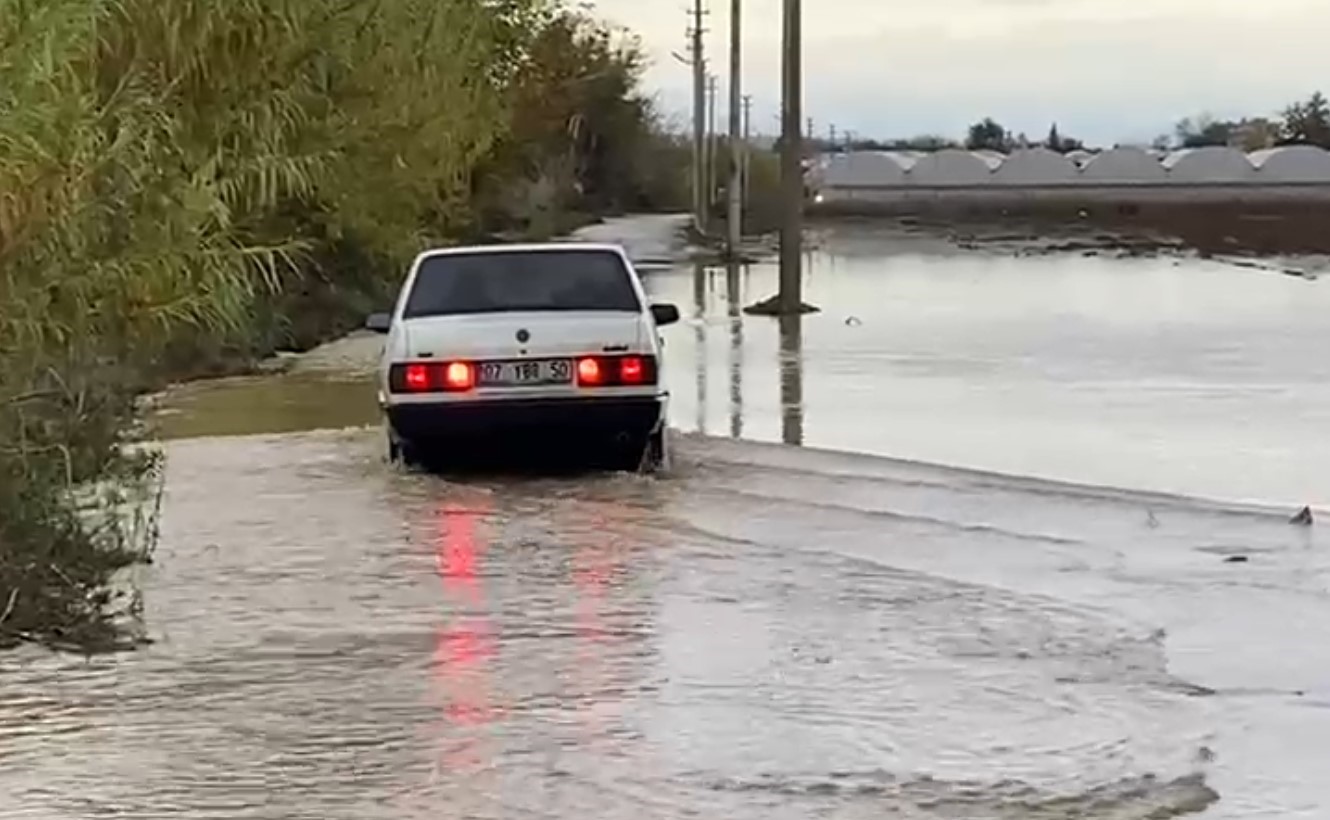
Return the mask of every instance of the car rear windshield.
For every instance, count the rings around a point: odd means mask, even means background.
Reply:
[[[586,250],[543,250],[450,254],[428,257],[421,263],[404,311],[405,318],[517,311],[640,311],[641,307],[628,270],[619,255],[608,251]]]

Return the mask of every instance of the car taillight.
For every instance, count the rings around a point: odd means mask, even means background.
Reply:
[[[390,388],[393,393],[466,392],[476,388],[476,367],[470,362],[426,362],[393,365],[389,373]]]
[[[424,392],[430,389],[430,366],[422,364],[406,365],[404,377],[404,386],[411,392]]]
[[[582,358],[577,363],[577,376],[579,385],[592,386],[598,386],[604,384],[605,378],[605,370],[601,364],[601,360],[594,358]]]
[[[651,356],[630,355],[614,357],[590,357],[579,359],[576,364],[577,380],[578,385],[584,387],[641,386],[656,384],[658,373],[655,358]]]
[[[444,373],[444,383],[445,389],[453,391],[464,391],[469,390],[475,386],[475,370],[471,364],[464,362],[453,362],[445,366]]]
[[[619,359],[619,376],[622,383],[628,385],[637,385],[643,383],[646,374],[644,362],[641,357],[629,356]]]

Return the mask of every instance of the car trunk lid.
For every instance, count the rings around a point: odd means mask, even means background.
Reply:
[[[491,313],[418,318],[408,320],[404,325],[407,357],[411,359],[481,361],[492,360],[562,358],[618,352],[639,352],[643,350],[643,322],[640,314],[604,311],[570,311],[531,313]]]

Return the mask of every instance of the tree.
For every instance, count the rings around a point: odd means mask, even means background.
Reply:
[[[1049,150],[1060,153],[1064,151],[1062,147],[1062,138],[1055,122],[1051,127],[1045,145]]]
[[[1082,140],[1062,136],[1056,123],[1054,123],[1051,128],[1045,143],[1045,147],[1052,151],[1065,154],[1072,151],[1084,149],[1084,144]]]
[[[1218,120],[1208,113],[1202,113],[1194,117],[1186,118],[1179,122],[1175,128],[1178,143],[1181,148],[1193,148],[1211,146],[1225,146],[1230,144],[1235,128],[1235,123]]]
[[[961,146],[954,140],[940,135],[919,135],[908,139],[891,141],[887,146],[892,150],[932,152],[950,148],[957,148]]]
[[[969,150],[989,150],[1003,152],[1009,151],[1013,145],[1013,140],[1009,132],[1001,125],[991,118],[987,118],[970,126],[965,145]]]
[[[1299,144],[1314,145],[1330,149],[1330,104],[1322,93],[1317,91],[1304,103],[1296,103],[1288,107],[1283,113],[1280,131],[1280,140],[1282,144]]]
[[[556,230],[563,213],[678,208],[686,195],[676,144],[664,136],[651,101],[638,91],[644,62],[639,41],[607,27],[582,12],[569,9],[550,14],[525,45],[524,59],[507,86],[511,105],[507,131],[476,172],[476,187],[485,206],[482,222],[486,227],[502,225],[514,219],[540,234]]]

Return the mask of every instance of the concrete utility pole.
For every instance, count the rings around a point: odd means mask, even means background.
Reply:
[[[732,259],[737,258],[742,239],[742,214],[743,210],[742,175],[742,160],[748,149],[741,133],[741,112],[743,104],[742,81],[742,0],[731,0],[730,41],[729,160],[727,231],[727,255]]]
[[[693,134],[694,140],[693,197],[695,229],[702,233],[707,233],[706,183],[706,111],[705,107],[706,89],[706,70],[703,19],[706,13],[703,0],[695,0],[692,12],[691,41],[691,57],[694,90]]]
[[[743,100],[744,111],[743,116],[743,139],[744,151],[742,157],[742,172],[741,189],[743,197],[743,207],[745,211],[750,207],[751,177],[751,118],[753,99],[751,95],[744,95]]]
[[[718,200],[719,174],[718,164],[719,140],[716,124],[716,112],[718,92],[718,77],[712,73],[708,78],[707,92],[708,106],[708,159],[707,163],[708,183],[706,190],[708,219],[709,223],[711,209]]]
[[[797,314],[803,311],[801,272],[804,186],[803,172],[802,103],[802,20],[801,0],[784,0],[783,43],[783,112],[781,177],[783,208],[780,243],[780,276],[779,311],[785,314]]]

